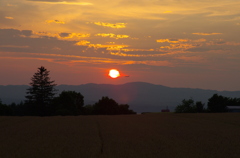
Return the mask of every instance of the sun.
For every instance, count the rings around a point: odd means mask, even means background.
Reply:
[[[116,69],[112,69],[110,70],[108,75],[112,78],[116,78],[120,76],[120,74],[118,70]]]

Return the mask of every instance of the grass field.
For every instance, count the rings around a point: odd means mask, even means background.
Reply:
[[[99,116],[94,116],[40,117],[0,117],[0,158],[26,158],[30,157],[35,158],[92,158],[98,157],[107,158],[156,158],[160,157],[165,158],[170,157],[193,158],[197,157],[208,158],[221,158],[240,157],[240,114],[235,113],[213,114],[177,114],[171,113],[167,114],[158,114],[133,115]]]

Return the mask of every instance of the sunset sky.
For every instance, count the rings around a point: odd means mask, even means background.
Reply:
[[[172,87],[178,87],[220,90],[240,90],[240,0],[234,0],[118,0],[13,0],[0,0],[0,85],[28,85],[32,76],[36,72],[38,67],[43,66],[50,70],[50,77],[58,84],[78,85],[88,83],[111,84],[119,84],[140,81]],[[120,77],[116,79],[111,79],[107,75],[110,68],[118,69],[122,75],[129,75],[129,77]]]

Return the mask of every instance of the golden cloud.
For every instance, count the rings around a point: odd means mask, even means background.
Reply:
[[[167,46],[162,46],[159,48],[164,49],[187,49],[192,48],[203,45],[202,43],[207,41],[205,40],[207,39],[202,38],[200,39],[193,40],[189,39],[160,39],[156,40],[157,42],[162,43],[171,43]]]
[[[118,52],[110,52],[111,55],[118,56],[131,57],[142,57],[142,55],[134,54],[129,54]]]
[[[90,37],[90,34],[74,33],[57,33],[41,32],[33,32],[34,35],[38,37],[40,36],[40,37],[42,36],[55,37],[59,39],[76,39]]]
[[[94,36],[96,36],[107,37],[119,39],[120,38],[129,38],[129,35],[118,35],[111,33],[99,33]]]
[[[74,33],[60,33],[59,36],[60,34],[60,38],[67,39],[76,37],[77,38],[81,38],[90,37],[90,34],[75,33]]]
[[[190,41],[187,39],[160,39],[156,40],[156,42],[163,43],[175,43],[186,42]]]
[[[115,44],[115,42],[107,42],[105,43],[111,44]]]
[[[172,11],[165,11],[162,13],[172,13]]]
[[[126,52],[133,51],[155,51],[155,49],[122,49],[122,51]]]
[[[191,34],[197,35],[201,35],[205,36],[212,35],[218,35],[223,33],[193,33]]]
[[[42,3],[53,4],[58,4],[73,5],[84,5],[82,6],[87,5],[93,5],[93,3],[85,2],[68,2],[63,0],[61,1],[42,1],[38,0],[40,1],[36,0],[29,0],[27,1],[34,2]]]
[[[128,45],[109,45],[95,44],[90,44],[87,46],[92,47],[93,47],[97,49],[100,48],[106,48],[108,50],[121,50],[123,48],[128,47]]]
[[[192,44],[170,44],[170,46],[162,46],[159,48],[166,49],[188,49],[196,47],[198,45]]]
[[[74,44],[77,45],[84,45],[82,46],[89,44],[90,42],[85,40],[81,40],[83,41],[80,41]]]
[[[111,23],[97,22],[92,22],[96,25],[102,26],[106,27],[117,28],[125,28],[127,23],[117,23],[113,24]]]
[[[59,34],[57,33],[41,32],[33,32],[34,35],[38,37],[41,36],[55,37],[59,37]]]
[[[117,35],[117,38],[129,38],[129,35]]]
[[[116,56],[131,57],[156,57],[166,55],[164,54],[130,54],[119,52],[110,52],[110,54]]]
[[[99,34],[95,34],[95,36],[107,37],[114,38],[116,35],[112,33],[97,33]]]
[[[64,21],[54,20],[47,20],[44,22],[49,23],[54,23],[61,24],[65,24],[65,22]]]
[[[5,19],[10,19],[11,20],[15,18],[11,17],[7,17],[6,15]]]

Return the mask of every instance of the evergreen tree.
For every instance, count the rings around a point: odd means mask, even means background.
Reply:
[[[53,88],[57,85],[53,83],[56,81],[51,81],[49,75],[49,71],[45,68],[42,66],[41,66],[31,79],[32,82],[30,84],[31,87],[27,89],[27,95],[25,96],[27,100],[26,99],[26,103],[29,107],[30,112],[31,114],[29,115],[42,115],[40,116],[48,115],[47,111],[52,100],[55,94],[55,88]]]

